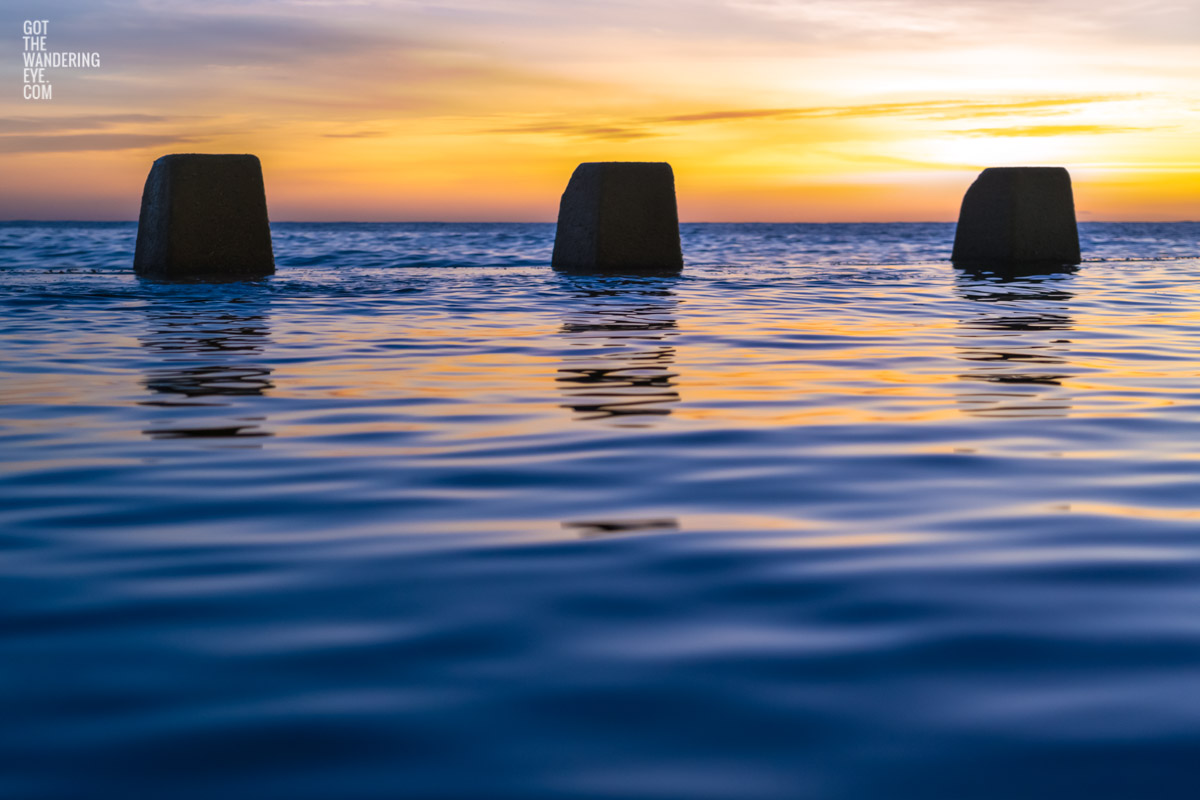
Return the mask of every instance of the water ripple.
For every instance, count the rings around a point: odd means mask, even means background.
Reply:
[[[1200,225],[1083,224],[1087,261],[1077,269],[1025,276],[954,269],[947,261],[952,225],[684,225],[688,269],[678,276],[564,276],[547,269],[553,225],[275,225],[280,272],[268,280],[214,286],[146,283],[131,276],[132,224],[0,224],[0,579],[6,602],[0,621],[0,793],[7,797],[576,798],[1192,796],[1200,719],[1196,672],[1200,640],[1200,459],[1197,455]]]

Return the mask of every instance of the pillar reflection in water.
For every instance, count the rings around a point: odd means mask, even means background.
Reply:
[[[562,529],[575,534],[584,539],[626,535],[638,533],[651,532],[678,531],[680,522],[674,518],[648,518],[646,519],[624,519],[567,521],[562,523]]]
[[[1067,307],[1073,296],[1069,289],[1075,267],[1059,267],[1049,271],[1045,267],[1022,274],[1009,269],[994,272],[956,268],[956,293],[976,306],[960,322],[958,357],[971,365],[959,379],[988,385],[985,389],[958,393],[963,412],[973,416],[1004,417],[1065,417],[1070,411],[1069,395],[1061,383],[1072,376],[1068,358],[1073,321]]]
[[[564,279],[564,289],[570,293],[574,303],[560,329],[570,348],[555,378],[578,421],[605,420],[625,427],[647,427],[654,419],[671,414],[671,404],[680,401],[676,372],[672,369],[677,352],[671,341],[679,334],[675,316],[677,301],[669,287],[671,278],[635,278],[627,279],[575,276]]]
[[[272,368],[263,362],[263,349],[270,336],[266,305],[252,300],[235,303],[223,298],[189,302],[176,300],[146,307],[147,330],[140,338],[142,346],[156,357],[154,365],[146,367],[143,384],[152,396],[139,404],[163,410],[143,432],[155,439],[174,438],[238,439],[248,446],[251,439],[274,435],[262,427],[267,418],[256,409],[254,399],[264,396],[275,387],[271,380]]]

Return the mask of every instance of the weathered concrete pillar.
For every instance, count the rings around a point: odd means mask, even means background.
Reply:
[[[156,159],[147,179],[141,201],[134,265],[135,272],[141,276],[166,280],[255,278],[273,274],[275,270],[261,165],[255,155],[173,154]]]
[[[606,271],[637,270],[679,270],[683,265],[673,173],[670,164],[649,162],[598,162],[579,164],[561,198],[552,263],[555,268]]]
[[[1081,258],[1070,176],[1066,169],[1059,167],[1008,167],[985,169],[967,191],[962,203],[951,260],[966,263],[974,262],[1015,263],[1040,262],[1067,264],[1078,264]]]

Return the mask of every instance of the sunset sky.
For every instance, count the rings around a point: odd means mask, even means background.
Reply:
[[[554,220],[559,196],[577,162],[600,160],[666,160],[675,168],[681,216],[686,221],[859,221],[954,220],[963,191],[980,168],[995,165],[1065,165],[1072,171],[1080,220],[1200,220],[1200,4],[1194,0],[539,0],[179,2],[175,0],[15,0],[0,10],[6,88],[0,106],[0,219],[136,219],[143,181],[154,158],[170,152],[253,152],[262,159],[272,220]],[[100,69],[50,70],[52,101],[22,100],[22,20],[49,19],[48,50],[100,52]]]

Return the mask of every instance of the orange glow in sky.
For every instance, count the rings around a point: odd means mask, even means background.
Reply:
[[[153,159],[169,152],[254,152],[263,160],[271,217],[276,220],[554,220],[559,195],[576,163],[597,160],[666,160],[673,164],[684,221],[860,221],[954,220],[964,189],[983,166],[1063,164],[1072,171],[1080,220],[1200,220],[1200,4],[1167,0],[955,0],[670,0],[553,2],[549,0],[452,0],[446,2],[283,0],[275,2],[39,2],[0,11],[0,24],[12,33],[1,60],[11,85],[0,105],[0,219],[135,219],[143,181]],[[99,51],[102,68],[52,71],[53,100],[21,100],[21,20],[48,18],[50,49]]]

